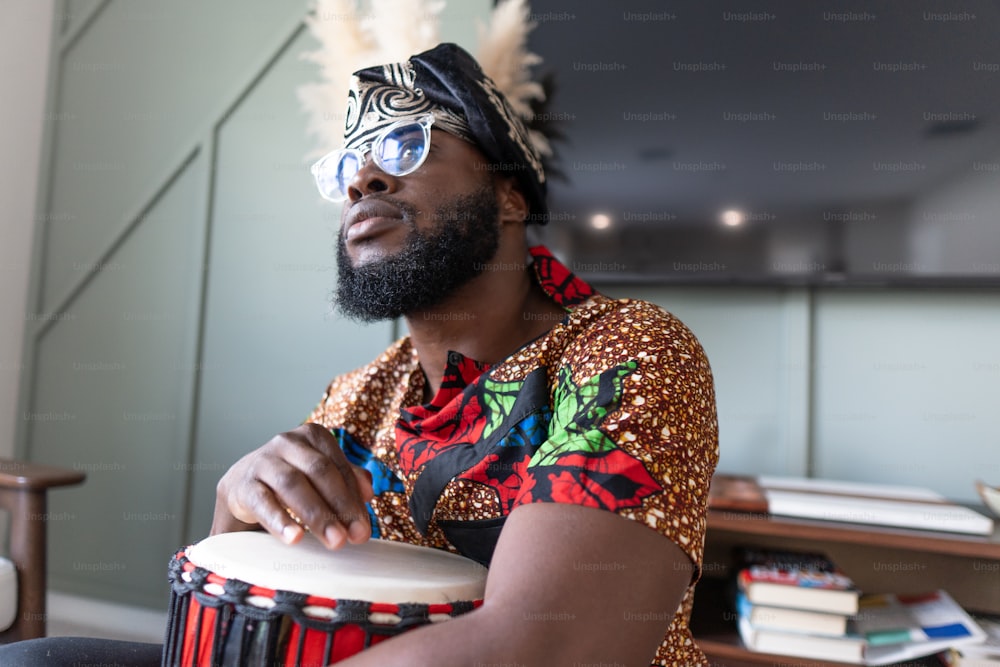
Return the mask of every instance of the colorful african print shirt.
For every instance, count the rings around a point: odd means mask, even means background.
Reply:
[[[680,321],[657,306],[644,301],[608,298],[595,292],[542,247],[531,248],[533,273],[548,295],[567,311],[563,321],[491,368],[455,352],[449,354],[442,385],[430,402],[422,405],[425,379],[410,341],[404,336],[369,365],[334,379],[308,421],[330,428],[351,461],[372,473],[375,496],[369,506],[373,536],[451,550],[488,564],[505,518],[518,505],[540,502],[568,503],[604,509],[639,522],[676,543],[695,563],[695,574],[652,664],[694,666],[708,664],[688,630],[694,587],[702,562],[709,483],[718,458],[716,408],[711,370],[700,343]]]

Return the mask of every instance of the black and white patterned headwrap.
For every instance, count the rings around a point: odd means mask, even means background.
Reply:
[[[380,130],[395,122],[430,112],[435,115],[435,127],[449,132],[476,145],[490,161],[496,171],[517,178],[530,207],[529,220],[544,223],[547,219],[545,172],[541,157],[530,142],[527,129],[495,85],[483,72],[473,57],[455,44],[446,43],[412,57],[408,61],[363,69],[354,74],[348,101],[344,139],[345,148],[353,148],[373,140]]]

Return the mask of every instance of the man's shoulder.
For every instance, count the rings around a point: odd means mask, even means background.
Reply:
[[[669,376],[679,372],[693,371],[703,374],[709,367],[708,356],[698,338],[679,318],[661,306],[646,300],[630,298],[614,298],[596,295],[573,310],[566,324],[568,334],[561,347],[558,364],[575,369],[574,373],[582,377],[588,377],[598,372],[632,362],[648,368],[656,367]]]
[[[407,337],[393,344],[370,363],[335,377],[328,385],[322,399],[306,420],[329,427],[346,427],[356,438],[369,443],[372,436],[383,424],[385,417],[403,398],[410,385],[413,371],[417,366],[414,352]]]
[[[406,380],[417,366],[416,355],[408,336],[395,342],[370,362],[333,378],[329,384],[324,398],[328,401],[332,398],[340,397],[346,394],[356,395],[369,390],[390,391]]]
[[[614,298],[599,294],[592,297],[572,311],[570,320],[579,330],[580,335],[616,333],[627,338],[638,338],[650,343],[660,340],[680,338],[698,341],[691,330],[675,315],[661,306],[647,300],[631,298]]]

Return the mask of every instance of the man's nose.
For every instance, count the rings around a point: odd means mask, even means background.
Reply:
[[[356,201],[369,194],[391,192],[396,191],[398,184],[397,178],[381,170],[369,156],[361,168],[348,183],[348,197],[350,201]]]

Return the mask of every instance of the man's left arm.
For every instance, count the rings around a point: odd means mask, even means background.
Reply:
[[[547,667],[598,662],[641,667],[649,666],[690,582],[694,566],[677,544],[636,522],[603,510],[559,503],[538,503],[517,507],[507,519],[491,563],[483,606],[465,615],[416,630],[382,643],[340,664],[351,667],[458,666],[501,664]]]

